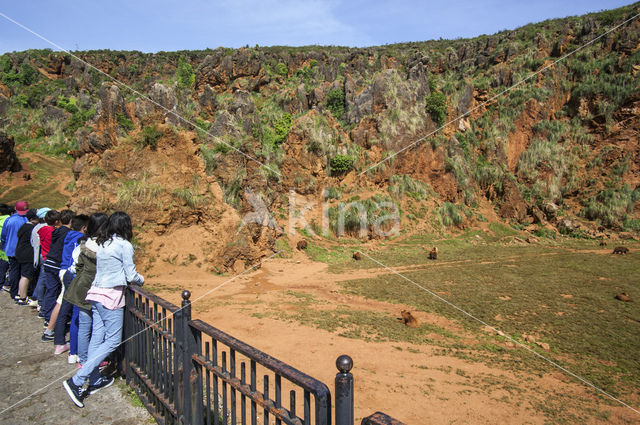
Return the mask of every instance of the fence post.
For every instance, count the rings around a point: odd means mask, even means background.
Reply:
[[[133,358],[135,340],[128,340],[134,334],[133,327],[133,321],[134,319],[130,309],[133,308],[134,300],[133,292],[129,289],[125,289],[124,328],[123,342],[125,340],[124,357],[121,367],[124,369],[127,385],[131,385],[133,374],[130,363]]]
[[[191,385],[190,380],[192,365],[189,338],[189,325],[188,323],[191,319],[191,304],[189,300],[191,293],[187,290],[183,290],[182,295],[183,300],[181,307],[181,328],[182,362],[181,366],[182,370],[182,380],[181,384],[182,390],[182,411],[183,423],[186,425],[192,425],[192,414]]]
[[[340,355],[336,361],[336,366],[339,371],[336,375],[335,380],[335,425],[354,425],[354,406],[353,383],[353,376],[350,372],[353,366],[353,361],[349,355]]]

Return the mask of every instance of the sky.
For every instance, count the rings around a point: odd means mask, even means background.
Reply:
[[[93,49],[136,50],[147,52],[186,50],[226,47],[285,45],[289,46],[324,45],[359,47],[374,46],[402,42],[473,37],[519,27],[528,23],[610,9],[634,3],[628,0],[471,0],[424,1],[414,0],[184,0],[180,1],[158,0],[111,0],[107,1],[77,0],[1,0],[0,5],[0,53],[37,48],[50,48],[54,50],[89,50]]]

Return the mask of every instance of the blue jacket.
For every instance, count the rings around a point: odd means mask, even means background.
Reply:
[[[0,237],[0,249],[2,249],[8,257],[15,257],[15,249],[18,241],[17,232],[22,225],[27,222],[27,217],[17,214],[13,214],[4,221]]]
[[[134,250],[130,242],[117,236],[113,235],[112,239],[99,246],[96,255],[96,274],[91,286],[103,288],[110,288],[118,286],[125,286],[129,283],[134,283],[139,285],[143,285],[144,279],[141,275],[137,273],[133,258]]]
[[[6,219],[10,217],[9,215],[2,215],[4,216],[0,216],[0,234],[3,227],[3,225],[6,220]],[[2,248],[1,249],[2,245],[0,241],[0,260],[4,260],[7,261],[7,257]]]
[[[72,254],[74,249],[79,245],[76,241],[81,237],[85,235],[79,231],[71,230],[66,234],[64,239],[60,267],[61,270],[65,270],[72,265],[73,261]]]

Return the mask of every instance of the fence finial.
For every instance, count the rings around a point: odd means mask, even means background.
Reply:
[[[350,372],[353,366],[353,361],[351,357],[347,355],[340,355],[336,361],[336,366],[340,372],[336,374],[335,381],[335,425],[354,425],[354,405],[353,382],[353,376]]]
[[[344,374],[345,373],[349,373],[353,366],[353,361],[351,357],[347,355],[342,355],[337,358],[336,362],[336,366],[339,371]]]
[[[183,290],[182,295],[182,299],[185,301],[189,300],[191,294],[189,290]]]

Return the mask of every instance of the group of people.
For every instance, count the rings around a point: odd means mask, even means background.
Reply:
[[[68,352],[68,363],[77,365],[77,372],[62,385],[75,405],[82,407],[87,396],[113,384],[115,378],[101,375],[107,359],[121,344],[125,302],[124,291],[128,283],[143,285],[144,279],[136,270],[133,257],[134,252],[131,240],[133,236],[131,218],[124,212],[115,212],[109,216],[100,212],[89,215],[75,213],[68,209],[58,211],[48,208],[30,209],[27,201],[19,201],[12,207],[0,203],[0,286],[18,306],[31,307],[44,322],[43,342],[54,342],[54,356]]]

